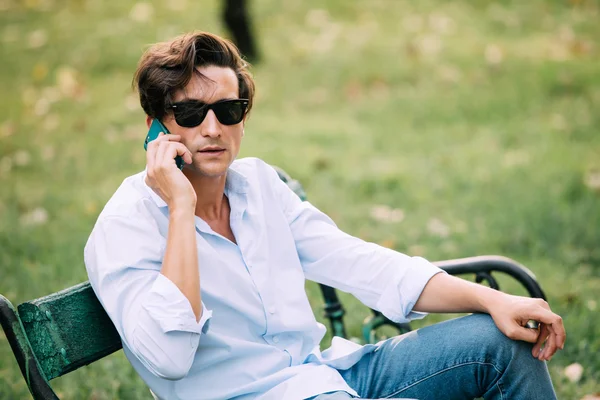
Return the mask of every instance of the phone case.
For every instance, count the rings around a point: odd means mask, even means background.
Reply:
[[[156,139],[161,131],[165,134],[171,134],[168,130],[159,120],[155,118],[152,122],[147,135],[144,142],[144,149],[147,150],[147,146],[149,142]],[[177,166],[181,171],[185,163],[181,156],[176,156],[175,161]]]

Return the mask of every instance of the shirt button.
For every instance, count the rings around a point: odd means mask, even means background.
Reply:
[[[275,307],[270,307],[268,310],[270,314],[274,314],[276,311]]]
[[[278,342],[279,344],[279,338],[278,336],[274,336],[273,338],[273,342],[277,344]]]

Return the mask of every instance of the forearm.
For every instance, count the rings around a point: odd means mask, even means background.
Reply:
[[[426,285],[413,309],[415,311],[433,313],[476,312],[489,312],[490,307],[504,294],[493,289],[449,275],[440,273],[432,277]]]
[[[169,218],[169,226],[166,249],[162,266],[161,273],[175,284],[188,300],[196,317],[196,321],[200,320],[202,310],[201,301],[200,284],[194,216],[193,210],[172,209],[170,213]]]

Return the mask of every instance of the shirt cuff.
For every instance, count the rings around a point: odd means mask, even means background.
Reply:
[[[397,323],[404,323],[416,319],[420,319],[428,315],[425,313],[412,311],[424,288],[430,279],[439,272],[446,273],[443,270],[424,259],[420,257],[411,257],[412,265],[404,274],[398,274],[396,279],[388,285],[382,294],[377,304],[377,308],[388,318]]]
[[[212,311],[208,310],[202,301],[202,312],[200,320],[196,322],[196,317],[189,301],[175,284],[162,274],[159,274],[151,289],[148,298],[143,307],[149,314],[160,326],[163,332],[179,331],[195,333],[207,333],[212,315]]]

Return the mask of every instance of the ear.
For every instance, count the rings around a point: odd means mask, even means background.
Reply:
[[[149,129],[152,122],[153,118],[147,115],[146,118],[146,124]]]

